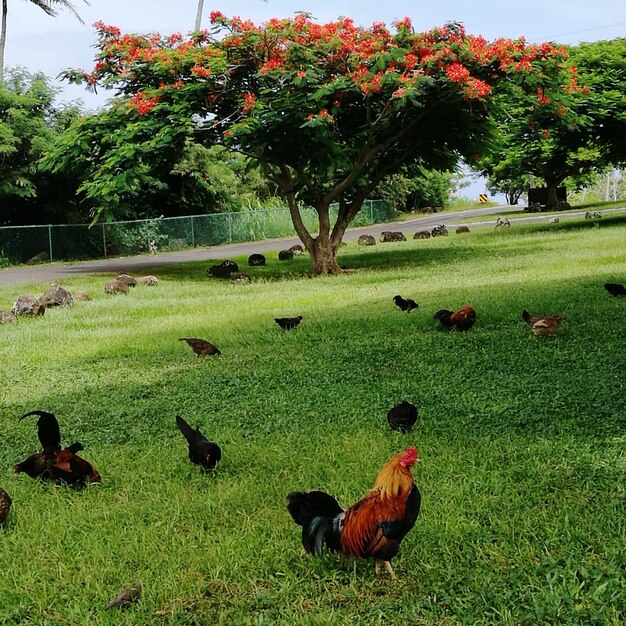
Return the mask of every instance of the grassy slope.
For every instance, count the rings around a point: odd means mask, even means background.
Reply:
[[[0,483],[13,496],[14,508],[0,540],[0,624],[16,624],[399,624],[622,624],[626,619],[624,489],[626,301],[609,297],[601,283],[626,279],[625,225],[520,228],[357,249],[353,244],[342,251],[342,264],[358,271],[340,277],[314,280],[304,277],[306,259],[249,270],[259,280],[245,287],[205,279],[205,264],[187,264],[161,273],[158,287],[137,287],[129,296],[104,297],[104,277],[77,277],[64,283],[69,289],[86,288],[96,299],[0,329],[1,432]],[[386,458],[409,443],[416,444],[425,462],[414,471],[423,494],[423,512],[394,562],[399,582],[375,576],[371,561],[350,566],[332,557],[309,559],[301,549],[299,531],[285,511],[285,496],[289,490],[323,488],[348,505],[363,495]],[[36,448],[35,421],[16,423],[17,416],[36,407],[57,413],[65,443],[80,439],[104,478],[103,484],[78,492],[11,475],[11,467]],[[216,474],[205,476],[189,463],[173,418],[178,412],[221,443],[224,456]],[[467,334],[439,332],[431,317],[439,307],[455,308],[468,302],[478,310],[478,324]],[[405,398],[417,404],[423,417],[412,435],[389,432],[385,419],[387,408]],[[562,313],[563,331],[555,338],[534,337],[520,319],[523,307],[533,314]],[[124,586],[141,579],[145,592],[138,607],[104,614],[101,607]],[[213,340],[223,351],[222,358],[197,359],[177,337],[197,335]],[[305,319],[297,331],[281,332],[271,318],[300,313]],[[421,308],[406,316],[390,300],[397,293],[417,299]],[[22,289],[0,288],[0,308],[7,309]],[[38,296],[44,285],[25,289]]]

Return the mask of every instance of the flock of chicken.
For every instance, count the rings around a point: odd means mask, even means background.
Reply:
[[[357,503],[344,510],[333,497],[320,491],[304,492],[293,492],[288,495],[288,511],[296,523],[302,527],[302,542],[307,552],[321,554],[323,545],[348,557],[376,559],[376,572],[381,560],[391,576],[395,577],[390,561],[397,554],[401,541],[414,525],[420,510],[421,496],[411,472],[413,465],[420,460],[415,447],[408,447],[405,451],[397,453],[379,472],[369,493]],[[78,455],[84,448],[80,441],[63,448],[59,424],[56,415],[46,411],[34,410],[21,416],[18,421],[33,415],[38,416],[37,429],[41,449],[15,465],[14,474],[24,473],[33,479],[48,480],[77,487],[101,482],[100,474],[91,463]],[[221,459],[222,453],[219,445],[205,437],[198,428],[194,429],[180,416],[176,416],[176,424],[187,441],[189,461],[208,471],[213,470]],[[420,415],[413,404],[404,401],[388,410],[387,419],[391,428],[405,433],[411,431]],[[141,594],[141,582],[123,591],[104,608],[123,605],[137,600]],[[0,523],[4,522],[11,506],[11,499],[6,491],[0,488]]]
[[[324,546],[349,558],[375,558],[377,572],[381,561],[389,573],[395,579],[390,560],[397,554],[401,542],[414,525],[420,512],[421,496],[410,469],[420,460],[416,449],[410,446],[392,457],[377,474],[372,489],[359,501],[346,509],[342,508],[335,498],[321,491],[293,492],[287,496],[287,510],[297,525],[302,526],[302,543],[308,553],[321,555]],[[41,449],[15,465],[14,473],[26,473],[29,477],[78,487],[102,481],[100,475],[93,465],[79,455],[84,447],[79,441],[63,448],[58,421],[55,414],[35,409],[20,417],[38,416],[37,427]],[[194,429],[180,416],[176,416],[176,424],[187,442],[189,460],[205,470],[213,470],[223,454],[218,444],[206,438],[198,428]],[[455,311],[440,309],[433,315],[443,329],[469,330],[476,322],[476,310],[467,305]],[[404,433],[411,431],[419,416],[415,406],[405,401],[391,408],[387,415],[389,426]],[[559,315],[536,317],[523,310],[522,317],[536,335],[554,335],[562,320]],[[205,339],[185,337],[179,341],[185,341],[197,356],[221,355],[221,350]],[[141,583],[123,591],[104,608],[123,605],[137,600],[141,594]],[[5,490],[0,488],[0,525],[4,522],[11,506],[11,498]],[[397,295],[392,299],[397,307],[408,313],[420,306],[413,300]],[[298,326],[303,318],[299,316],[274,319],[282,329],[290,330]],[[605,288],[613,296],[626,296],[626,288],[620,283],[605,283]]]

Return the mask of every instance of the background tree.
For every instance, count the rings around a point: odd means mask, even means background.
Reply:
[[[57,8],[65,8],[75,15],[80,22],[84,23],[76,11],[73,5],[67,0],[28,0],[34,5],[38,7],[52,17],[56,17],[58,14]],[[4,57],[6,38],[6,34],[8,7],[8,0],[2,0],[2,13],[0,29],[0,83],[2,82],[4,74]],[[82,0],[88,5],[87,0]]]
[[[118,105],[132,109],[149,124],[194,125],[205,143],[221,143],[255,159],[287,200],[294,226],[313,260],[315,274],[339,272],[335,256],[345,229],[380,181],[399,170],[401,166],[418,160],[430,169],[450,169],[461,156],[475,153],[486,138],[491,85],[505,77],[536,90],[537,82],[560,76],[563,53],[549,44],[528,47],[521,41],[499,40],[489,44],[483,38],[467,35],[461,26],[453,24],[417,35],[407,18],[396,23],[393,34],[382,23],[361,29],[346,18],[321,26],[302,14],[293,19],[273,19],[262,25],[212,12],[213,33],[195,32],[190,37],[122,35],[116,27],[98,25],[100,54],[93,72],[69,71],[66,76],[73,81],[115,88],[124,102]],[[315,235],[307,231],[300,214],[300,201],[315,207],[320,227]],[[118,157],[110,154],[102,157],[99,178],[106,181]],[[328,209],[333,202],[339,205],[337,220],[332,225]]]
[[[381,182],[378,189],[378,195],[387,202],[397,211],[409,211],[418,210],[428,207],[443,207],[448,204],[450,195],[453,189],[453,182],[451,173],[425,169],[417,162],[411,165],[403,166],[398,173],[391,175]]]
[[[518,194],[521,188],[527,188],[528,174],[537,177],[547,188],[546,210],[558,208],[557,188],[569,179],[580,186],[593,172],[603,171],[608,165],[618,165],[626,161],[626,102],[623,97],[626,90],[626,39],[617,40],[584,44],[570,49],[570,71],[575,80],[569,88],[557,91],[551,89],[547,81],[531,94],[510,83],[495,98],[494,115],[497,119],[498,131],[489,149],[479,160],[478,166],[488,178],[492,187]]]
[[[6,73],[5,81],[0,86],[0,158],[2,165],[0,169],[0,224],[48,223],[56,222],[60,211],[69,215],[76,206],[72,185],[62,174],[52,175],[46,174],[39,165],[40,159],[74,119],[78,118],[79,110],[76,105],[54,105],[56,91],[43,74],[32,75],[24,70],[13,70]]]

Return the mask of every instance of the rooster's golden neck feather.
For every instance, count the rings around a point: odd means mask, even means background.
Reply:
[[[401,459],[405,456],[405,452],[400,452],[394,456],[391,460],[382,467],[375,479],[373,487],[370,493],[377,492],[386,497],[396,497],[403,493],[409,492],[414,483],[413,477],[409,469],[403,467],[400,463]]]

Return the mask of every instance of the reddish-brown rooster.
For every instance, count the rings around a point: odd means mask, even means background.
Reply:
[[[44,411],[34,410],[20,417],[20,421],[26,417],[33,415],[38,415],[38,437],[44,451],[33,454],[23,461],[15,465],[14,474],[24,472],[33,478],[50,479],[72,485],[83,485],[87,482],[91,483],[100,482],[101,478],[96,469],[86,460],[78,456],[77,452],[83,450],[83,445],[77,442],[66,448],[61,448],[61,438],[58,420],[54,414]]]
[[[397,554],[401,541],[413,527],[420,512],[421,494],[413,479],[411,468],[419,459],[416,448],[408,447],[405,451],[399,452],[380,470],[369,493],[361,500],[344,511],[333,497],[321,491],[303,492],[294,492],[288,495],[288,510],[295,522],[302,527],[302,543],[308,553],[321,555],[324,543],[330,551],[337,551],[349,558],[375,558],[377,571],[382,560],[388,572],[395,579],[390,560]]]
[[[456,327],[459,331],[467,331],[473,326],[476,320],[476,311],[469,305],[467,305],[454,312],[444,309],[439,310],[435,313],[434,318],[439,320],[442,328],[452,328]]]

